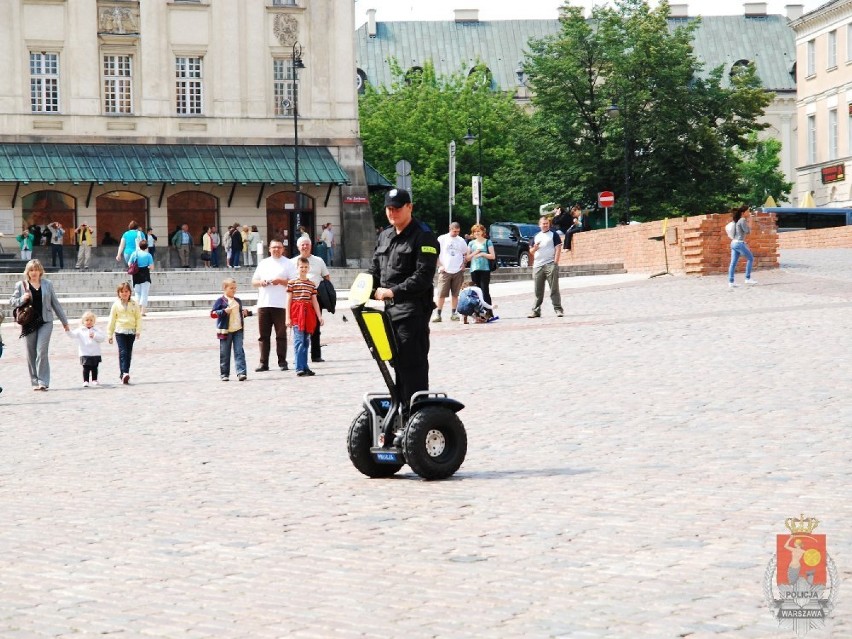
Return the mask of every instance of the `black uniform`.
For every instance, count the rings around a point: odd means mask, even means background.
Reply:
[[[414,392],[428,389],[428,355],[430,346],[429,337],[429,319],[434,308],[434,279],[438,255],[438,244],[434,235],[427,225],[413,218],[408,226],[398,235],[393,225],[382,231],[378,237],[370,273],[373,277],[373,288],[387,288],[393,291],[394,296],[392,302],[387,304],[386,311],[395,329],[397,348],[397,356],[394,362],[397,388],[401,400],[406,407]]]

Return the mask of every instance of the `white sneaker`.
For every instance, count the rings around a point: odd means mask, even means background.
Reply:
[[[92,380],[91,385],[92,386],[98,386],[100,385],[98,380]]]
[[[732,289],[738,287],[738,285],[732,282],[729,282],[728,285],[728,287]]]
[[[89,383],[88,381],[84,381],[82,384],[83,387],[89,387]]]
[[[754,285],[758,284],[756,280],[752,279],[746,279],[745,282],[746,285]]]

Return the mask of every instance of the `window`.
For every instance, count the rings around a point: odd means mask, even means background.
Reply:
[[[176,57],[176,111],[178,115],[202,115],[202,83],[203,79],[202,70],[202,57]]]
[[[815,75],[815,40],[809,40],[807,43],[807,76],[809,77]]]
[[[292,59],[286,58],[273,59],[273,80],[274,82],[273,91],[275,102],[274,112],[276,116],[289,116],[294,114],[296,83],[294,79],[294,72]]]
[[[816,162],[816,120],[815,115],[809,115],[807,118],[807,163],[812,164]]]
[[[124,55],[103,55],[103,76],[104,112],[108,114],[129,114],[133,113],[132,100],[132,56]]]
[[[833,69],[837,67],[837,30],[833,30],[828,33],[827,42],[827,69]]]
[[[837,158],[838,150],[838,114],[837,109],[833,109],[828,112],[828,159],[833,160]]]
[[[58,53],[30,53],[31,97],[31,108],[33,113],[57,113],[59,109],[59,76]]]
[[[296,0],[273,0],[273,3],[272,1],[273,6],[296,6]]]
[[[847,25],[846,34],[846,62],[852,62],[852,23]]]

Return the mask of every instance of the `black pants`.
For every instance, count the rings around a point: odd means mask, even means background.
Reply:
[[[428,390],[429,382],[429,366],[428,357],[430,345],[429,315],[423,315],[419,314],[393,321],[397,344],[397,356],[395,360],[396,384],[398,393],[403,406],[407,406],[412,395],[417,391]]]
[[[80,360],[83,368],[83,379],[85,382],[89,382],[91,377],[92,381],[98,381],[98,367],[101,360],[101,356],[81,356]]]
[[[312,360],[316,360],[321,358],[321,328],[319,324],[317,324],[316,329],[311,335],[310,342],[310,356]]]
[[[63,246],[58,244],[51,244],[52,267],[57,267],[57,260],[58,258],[60,268],[64,268],[64,261]]]
[[[483,293],[484,301],[490,305],[492,303],[490,293],[490,282],[491,270],[476,270],[471,272],[471,278],[474,284],[480,288]]]
[[[284,308],[261,307],[257,309],[260,353],[260,365],[268,368],[271,345],[271,334],[274,327],[275,332],[277,360],[279,368],[287,367],[287,341],[286,312]]]

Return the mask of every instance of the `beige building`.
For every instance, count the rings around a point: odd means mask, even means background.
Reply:
[[[796,194],[801,205],[806,194],[812,193],[815,206],[838,207],[852,206],[852,181],[846,177],[852,161],[852,0],[834,0],[790,23],[796,34],[796,49],[798,84],[797,114],[799,126],[799,146]]]
[[[374,234],[359,136],[353,38],[355,13],[351,2],[324,0],[2,0],[0,8],[0,231],[7,233],[57,220],[71,228],[84,220],[94,227],[97,244],[120,237],[131,220],[153,229],[162,248],[179,225],[187,223],[196,244],[204,226],[256,225],[264,242],[280,236],[295,253],[294,236],[302,225],[316,238],[324,224],[332,221],[347,258],[358,259],[371,254]]]

